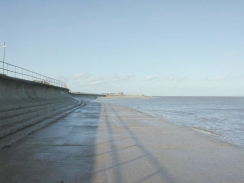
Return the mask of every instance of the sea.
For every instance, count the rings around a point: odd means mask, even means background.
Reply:
[[[159,118],[162,118],[170,122],[193,129],[211,136],[215,137],[239,147],[244,147],[244,97],[153,97],[149,98],[120,99],[112,99],[100,100],[100,101],[124,106],[135,109],[142,112],[152,115]]]

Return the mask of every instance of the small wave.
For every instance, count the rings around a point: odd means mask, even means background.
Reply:
[[[201,133],[210,135],[218,137],[222,136],[220,135],[219,135],[215,133],[214,133],[211,131],[206,130],[201,128],[191,127],[190,128]]]

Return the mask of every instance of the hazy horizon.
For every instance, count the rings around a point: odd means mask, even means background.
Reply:
[[[192,0],[180,1],[137,0],[113,1],[108,0],[102,1],[79,1],[75,0],[69,1],[59,0],[49,1],[45,0],[41,1],[25,0],[21,1],[0,1],[0,18],[2,25],[0,32],[0,42],[6,42],[6,62],[22,67],[53,78],[66,82],[70,90],[75,92],[98,93],[114,93],[123,92],[127,94],[142,94],[150,96],[243,96],[244,90],[244,38],[243,34],[244,30],[243,20],[244,16],[244,1],[215,0],[197,1]]]

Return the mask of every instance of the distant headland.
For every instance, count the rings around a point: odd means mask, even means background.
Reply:
[[[98,97],[97,100],[101,100],[112,99],[116,99],[120,98],[123,99],[138,98],[149,98],[152,96],[146,96],[142,94],[130,95],[132,94],[125,94],[124,92],[120,92],[118,93],[104,93],[102,94],[107,96],[103,97]]]
[[[70,93],[73,97],[78,98],[83,100],[87,99],[89,100],[93,99],[94,101],[94,99],[99,100],[116,99],[124,99],[141,98],[150,98],[153,96],[146,96],[142,94],[134,94],[136,95],[128,94],[123,93],[125,92],[113,93],[107,93],[97,94],[93,93],[77,92],[71,92],[70,90]]]

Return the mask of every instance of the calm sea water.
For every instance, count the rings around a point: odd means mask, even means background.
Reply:
[[[244,97],[152,97],[154,98],[134,99],[121,99],[103,100],[101,101],[116,104],[129,107],[152,115],[161,118],[165,119],[176,124],[185,126],[216,137],[237,146],[244,147]]]

